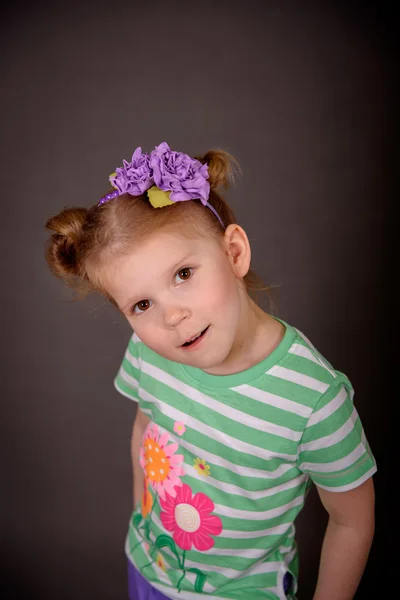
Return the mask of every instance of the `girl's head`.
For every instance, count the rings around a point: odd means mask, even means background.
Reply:
[[[236,163],[232,157],[223,151],[208,151],[199,161],[207,166],[203,171],[207,176],[207,199],[175,202],[155,209],[149,201],[149,188],[157,178],[151,179],[142,155],[136,169],[124,162],[125,169],[117,170],[117,177],[113,181],[120,189],[109,194],[117,197],[89,209],[79,208],[67,209],[48,220],[46,227],[54,232],[45,255],[52,272],[83,292],[99,291],[121,310],[144,343],[161,355],[173,360],[207,369],[221,363],[231,350],[247,306],[252,302],[248,293],[261,288],[260,282],[250,271],[250,249],[247,237],[242,228],[236,224],[233,212],[216,190],[221,186],[227,187]],[[134,196],[124,191],[130,167],[140,185],[147,190]],[[192,337],[207,329],[206,333],[197,344],[182,346]],[[205,200],[213,207],[224,224],[224,228],[211,209],[204,205]],[[176,167],[176,178],[182,176]],[[176,189],[176,183],[172,182],[170,189]],[[200,350],[207,345],[207,353]],[[158,189],[150,189],[158,194]]]

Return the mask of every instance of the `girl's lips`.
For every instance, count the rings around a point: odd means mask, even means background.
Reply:
[[[209,328],[209,326],[208,326],[195,341],[188,345],[187,346],[183,345],[180,347],[187,351],[189,351],[193,350],[198,347],[198,346],[202,341],[206,335],[207,332]]]

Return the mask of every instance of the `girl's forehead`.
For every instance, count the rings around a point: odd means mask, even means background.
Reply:
[[[104,285],[107,290],[120,306],[124,304],[126,293],[132,290],[138,290],[160,284],[173,274],[174,270],[184,267],[196,266],[191,261],[195,263],[204,260],[216,267],[217,261],[217,254],[222,252],[221,248],[216,241],[202,237],[187,237],[183,235],[164,232],[155,235],[151,235],[134,245],[131,250],[119,256],[114,256],[106,266],[104,274]]]
[[[179,254],[189,252],[194,253],[198,252],[205,253],[214,253],[218,248],[216,241],[211,238],[198,235],[196,236],[186,236],[183,228],[181,233],[164,231],[151,235],[132,247],[130,254],[133,258],[138,257],[145,257],[147,261],[152,260],[155,262],[166,262],[173,257],[179,259]]]

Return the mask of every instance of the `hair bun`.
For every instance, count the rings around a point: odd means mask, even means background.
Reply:
[[[214,150],[210,150],[202,157],[198,159],[201,162],[208,165],[209,181],[211,189],[213,189],[221,187],[228,188],[230,183],[234,181],[234,177],[236,173],[240,172],[240,168],[238,163],[234,157],[225,151],[220,149],[216,149]]]
[[[57,276],[62,278],[66,278],[79,275],[79,269],[78,246],[82,232],[82,228],[88,212],[87,208],[70,208],[62,211],[48,220],[45,226],[49,231],[53,232],[46,253],[46,259],[53,273]]]

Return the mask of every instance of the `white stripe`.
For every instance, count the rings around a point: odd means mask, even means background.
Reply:
[[[261,574],[275,572],[281,567],[281,563],[277,561],[269,561],[267,562],[262,562],[242,572],[242,577],[249,577],[257,574]]]
[[[294,541],[296,531],[294,523],[292,523],[291,528],[291,530],[287,537],[289,539],[293,539]]]
[[[139,386],[139,384],[137,380],[132,376],[127,373],[122,367],[119,372],[120,377],[134,389],[137,390]]]
[[[361,440],[363,444],[364,444],[366,448],[368,444],[367,442],[365,433],[364,428],[362,431]]]
[[[353,451],[343,458],[338,460],[326,463],[314,463],[310,462],[302,463],[299,468],[303,471],[307,471],[313,473],[327,473],[334,472],[346,469],[351,467],[366,451],[365,447],[361,442]]]
[[[313,441],[303,444],[299,446],[299,452],[319,450],[325,448],[327,448],[338,443],[345,438],[348,434],[354,430],[354,426],[358,416],[357,410],[354,408],[352,414],[349,418],[341,427],[331,434],[317,439]]]
[[[204,477],[206,483],[224,492],[231,494],[235,494],[249,499],[253,501],[272,496],[279,493],[296,487],[300,487],[303,482],[307,479],[307,475],[302,474],[285,483],[277,485],[272,488],[255,491],[248,490],[232,484],[225,483],[215,479],[210,475],[205,477],[198,474],[198,471],[191,465],[185,464],[185,474],[197,479],[200,477]]]
[[[228,556],[232,558],[257,559],[264,557],[269,552],[262,548],[248,548],[244,549],[232,548],[215,548],[215,546],[210,549],[206,551],[208,555],[223,556]],[[220,535],[217,537],[225,537]]]
[[[293,551],[293,543],[291,543],[291,544],[287,546],[283,545],[280,546],[279,549],[280,552],[283,556],[288,554],[288,553]]]
[[[225,404],[205,394],[176,378],[159,368],[147,362],[143,361],[142,366],[143,371],[152,377],[197,403],[222,415],[234,421],[262,432],[270,433],[274,435],[283,437],[290,440],[297,441],[301,438],[301,433],[278,425],[243,412]]]
[[[140,370],[142,361],[137,358],[133,355],[131,353],[128,349],[125,355],[126,360],[133,366],[137,369]]]
[[[290,509],[300,505],[304,502],[304,495],[295,498],[290,502],[275,508],[264,511],[247,511],[224,506],[216,503],[214,511],[217,515],[245,520],[247,519],[252,521],[257,520],[268,520],[282,515],[289,511]]]
[[[311,416],[308,422],[307,427],[312,426],[326,419],[339,409],[346,400],[348,396],[346,388],[343,385],[336,397],[331,400],[327,405],[320,409],[314,412]]]
[[[186,426],[191,428],[203,434],[208,437],[213,439],[227,447],[243,453],[258,457],[266,461],[272,458],[282,458],[289,461],[296,461],[296,455],[274,452],[248,443],[237,439],[219,430],[214,429],[195,418],[191,417],[187,420],[187,415],[177,409],[166,403],[161,401],[141,387],[139,390],[140,397],[144,400],[158,405],[158,409],[164,414],[175,421],[188,420]],[[201,449],[201,456],[203,457],[204,453]]]
[[[284,523],[277,526],[266,529],[254,531],[247,531],[231,530],[223,529],[219,537],[237,539],[235,538],[246,539],[250,539],[268,536],[283,534],[287,532],[290,528],[291,523]],[[222,549],[218,549],[219,552]]]
[[[315,353],[316,357],[324,368],[336,379],[338,375],[337,374],[330,366],[327,362],[321,355],[315,347],[310,341],[302,332],[297,329],[295,330],[298,334]]]
[[[265,391],[246,384],[243,384],[230,389],[243,395],[259,401],[263,403],[280,409],[289,412],[299,415],[308,419],[312,410],[312,409],[299,403]]]
[[[131,338],[131,340],[132,340],[134,344],[141,343],[141,341],[137,334],[134,332]]]
[[[294,343],[288,351],[290,353],[299,356],[315,363],[321,366],[326,366],[322,365],[319,359],[308,347],[298,343]]]
[[[225,577],[229,579],[236,579],[240,576],[242,572],[235,569],[224,567],[219,566],[221,565],[212,565],[198,562],[187,559],[185,559],[185,568],[196,568],[201,570],[204,572],[210,571],[212,572],[216,572],[220,575]]]
[[[348,491],[354,489],[364,483],[368,479],[375,473],[377,472],[377,467],[375,463],[374,466],[358,479],[348,484],[341,486],[335,487],[325,486],[327,485],[316,484],[317,486],[332,492],[343,492]]]
[[[218,537],[229,539],[251,539],[263,537],[267,535],[275,535],[284,534],[281,538],[286,539],[286,532],[290,530],[291,523],[286,523],[268,529],[251,532],[247,531],[227,530],[223,529]],[[236,548],[217,548],[214,546],[206,551],[209,555],[237,557],[249,559],[258,559],[269,554],[273,548],[244,548],[240,549]],[[152,520],[157,527],[163,532],[165,532],[165,528],[157,515],[153,511],[152,516]]]
[[[273,366],[267,373],[274,376],[291,382],[313,390],[315,391],[324,393],[329,387],[329,385],[324,383],[319,380],[304,374],[298,372],[288,368],[280,366]]]
[[[287,566],[291,563],[297,552],[297,548],[293,548],[293,549],[288,556],[285,557],[285,563]]]

